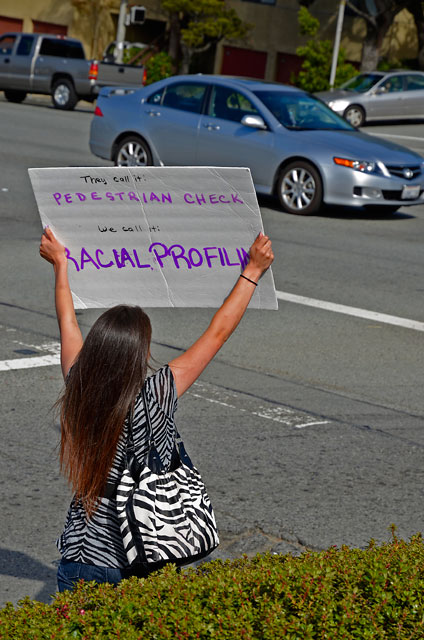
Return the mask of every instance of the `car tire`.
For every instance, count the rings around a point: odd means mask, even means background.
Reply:
[[[52,93],[51,95],[53,104],[55,108],[63,110],[73,110],[78,101],[78,97],[71,79],[63,78],[55,82],[52,87]]]
[[[121,140],[117,146],[113,155],[113,159],[115,166],[149,166],[153,164],[151,152],[146,142],[136,135],[131,135]]]
[[[25,99],[27,94],[25,91],[13,90],[4,90],[4,94],[6,99],[11,102],[16,103],[20,103]]]
[[[343,117],[353,126],[357,128],[362,127],[365,123],[365,111],[361,106],[357,105],[349,105],[344,112]]]
[[[318,171],[313,165],[308,162],[299,160],[292,162],[283,168],[278,179],[277,186],[277,191],[281,207],[288,213],[300,215],[312,215],[319,211],[323,200],[323,193],[322,180]]]

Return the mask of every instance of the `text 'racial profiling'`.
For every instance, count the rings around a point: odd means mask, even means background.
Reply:
[[[192,247],[188,249],[180,244],[174,244],[170,246],[160,242],[154,242],[149,246],[144,259],[141,250],[123,248],[119,249],[113,248],[106,253],[99,248],[90,251],[84,247],[76,254],[71,255],[70,249],[66,248],[66,253],[68,260],[75,268],[76,272],[82,271],[87,267],[93,267],[98,270],[111,268],[120,269],[127,267],[135,269],[154,269],[156,264],[161,270],[169,266],[177,269],[190,269],[204,266],[210,269],[214,267],[232,267],[239,266],[243,269],[249,261],[249,253],[243,248],[236,248],[231,251],[224,247],[206,247],[198,248]]]

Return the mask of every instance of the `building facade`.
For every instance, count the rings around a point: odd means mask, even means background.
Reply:
[[[305,43],[308,38],[300,36],[297,21],[299,6],[298,0],[227,0],[227,6],[233,8],[242,20],[253,26],[245,41],[233,42],[222,41],[206,56],[195,62],[195,71],[199,71],[255,77],[289,83],[292,72],[297,73],[302,62],[296,54],[297,47]],[[115,39],[119,10],[119,0],[20,0],[0,0],[0,33],[11,31],[46,32],[77,37],[83,42],[87,58],[100,57],[108,44]],[[419,53],[415,27],[411,14],[404,9],[397,17],[384,42],[382,54],[390,60],[413,59]],[[136,2],[130,0],[130,4],[140,4],[146,7],[146,19],[144,25],[132,26],[127,29],[126,39],[155,46],[159,49],[165,46],[168,25],[167,16],[161,9],[161,0],[147,0]],[[342,41],[349,61],[359,64],[365,33],[364,20],[345,16]],[[333,39],[337,20],[338,2],[334,0],[316,0],[310,10],[319,20],[321,25],[320,38]]]

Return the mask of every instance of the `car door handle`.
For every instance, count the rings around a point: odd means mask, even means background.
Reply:
[[[152,110],[151,110],[147,111],[147,113],[148,115],[153,117],[156,116],[160,116],[161,114],[162,113]]]
[[[205,123],[203,126],[209,130],[220,130],[220,125],[216,125],[212,123]]]
[[[4,63],[10,63],[10,59],[9,58],[5,58],[4,61]]]

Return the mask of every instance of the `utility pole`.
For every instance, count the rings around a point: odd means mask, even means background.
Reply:
[[[123,55],[124,47],[123,43],[125,39],[126,23],[127,8],[128,4],[128,0],[121,0],[116,39],[115,56],[116,61],[119,65],[123,63]]]
[[[330,90],[333,90],[334,86],[335,79],[337,66],[338,57],[340,46],[341,36],[342,32],[346,0],[340,0],[338,16],[334,45],[332,61],[329,84],[330,84]]]

